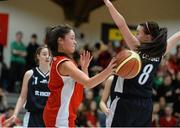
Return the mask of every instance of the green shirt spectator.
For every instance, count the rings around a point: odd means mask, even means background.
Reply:
[[[25,45],[21,42],[19,42],[13,41],[11,44],[11,53],[12,51],[11,58],[11,63],[12,61],[15,62],[22,64],[25,64],[26,63],[25,59],[26,53],[26,49]]]

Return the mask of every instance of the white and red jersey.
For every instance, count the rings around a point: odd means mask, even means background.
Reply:
[[[69,60],[70,62],[71,60],[64,56],[57,56],[59,57],[54,57],[51,66],[50,74],[49,78],[49,82],[48,86],[50,90],[51,93],[49,97],[44,110],[43,117],[46,127],[59,127],[63,126],[68,127],[74,127],[75,125],[76,113],[79,106],[82,100],[83,96],[83,86],[79,84],[73,79],[69,76],[65,76],[61,75],[58,71],[58,67],[61,62]]]

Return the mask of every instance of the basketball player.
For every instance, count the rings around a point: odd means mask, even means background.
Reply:
[[[23,81],[23,84],[20,96],[17,102],[15,110],[13,116],[11,117],[7,120],[4,122],[8,125],[5,126],[10,126],[11,123],[15,122],[19,113],[25,103],[25,109],[26,108],[29,114],[28,127],[44,127],[43,115],[43,111],[48,97],[50,94],[50,92],[48,88],[49,70],[50,66],[50,53],[47,47],[48,46],[42,46],[38,48],[36,52],[36,59],[39,65],[38,67],[34,68],[31,70],[29,70],[25,73]]]
[[[142,63],[141,71],[139,73],[135,78],[131,79],[124,79],[120,77],[114,76],[109,78],[107,82],[107,86],[105,86],[105,91],[103,95],[101,103],[101,107],[108,116],[106,122],[107,126],[151,126],[152,104],[152,98],[151,100],[152,92],[152,87],[153,77],[159,65],[162,58],[165,54],[171,50],[171,48],[175,46],[177,41],[180,40],[180,32],[175,34],[167,40],[167,30],[164,28],[159,28],[158,24],[154,22],[146,22],[138,25],[137,30],[137,35],[135,36],[131,33],[126,23],[124,18],[115,8],[112,3],[108,0],[104,0],[105,4],[107,7],[114,21],[121,32],[127,44],[130,49],[136,51],[140,55]],[[109,101],[109,109],[105,107],[105,103],[109,94],[110,94]]]
[[[75,34],[71,27],[67,25],[60,25],[54,27],[48,32],[47,37],[47,42],[48,46],[52,53],[53,57],[50,74],[49,87],[51,93],[48,99],[47,103],[45,107],[43,116],[45,123],[46,127],[75,127],[76,112],[82,100],[83,94],[83,87],[92,88],[96,86],[105,80],[108,76],[112,75],[115,70],[115,60],[117,59],[113,58],[107,67],[100,73],[91,78],[88,77],[88,67],[91,60],[91,56],[88,52],[81,55],[81,67],[82,71],[78,69],[77,65],[72,58],[77,43],[75,39]]]

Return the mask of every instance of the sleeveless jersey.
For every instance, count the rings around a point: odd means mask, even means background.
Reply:
[[[49,95],[50,95],[50,90],[49,92],[48,86],[49,72],[46,74],[45,74],[37,67],[35,68],[33,68],[33,73],[28,82],[28,88],[27,101],[25,107],[29,112],[43,112],[43,110],[44,108]]]
[[[45,123],[46,127],[59,127],[63,126],[64,127],[75,127],[75,123],[76,115],[77,110],[82,100],[83,96],[83,86],[79,84],[75,81],[69,76],[61,76],[63,75],[59,74],[58,69],[59,64],[66,60],[72,61],[64,56],[57,56],[59,57],[54,57],[51,66],[50,77],[49,81],[49,85],[48,85],[51,92],[44,110],[43,116]]]
[[[128,97],[134,97],[146,98],[150,98],[152,95],[152,85],[154,76],[160,63],[161,59],[161,57],[150,57],[147,55],[139,52],[139,54],[141,58],[142,66],[140,71],[137,76],[131,79],[124,79],[120,77],[115,78],[117,79],[115,83],[114,81],[112,85],[113,90],[112,91],[117,95]]]

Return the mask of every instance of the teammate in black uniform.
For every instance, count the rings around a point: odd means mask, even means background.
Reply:
[[[137,35],[135,36],[131,33],[126,23],[124,18],[115,8],[109,0],[103,0],[108,8],[110,13],[112,17],[122,34],[127,44],[131,50],[138,52],[141,58],[142,63],[142,67],[140,72],[135,78],[127,80],[117,76],[113,76],[109,78],[106,84],[103,96],[100,105],[101,109],[108,115],[106,122],[107,126],[151,126],[152,105],[152,101],[151,97],[152,93],[152,84],[154,75],[159,65],[163,55],[170,51],[170,50],[176,43],[180,38],[180,32],[178,32],[172,36],[167,40],[167,29],[163,28],[159,28],[158,24],[154,22],[146,22],[138,25],[137,30]],[[105,104],[107,100],[110,94],[108,105],[108,109]]]
[[[17,102],[15,110],[13,116],[11,117],[6,121],[5,120],[6,126],[7,126],[15,121],[18,115],[24,104],[25,104],[25,108],[26,108],[29,114],[28,125],[28,127],[41,127],[45,126],[44,123],[42,116],[43,110],[47,99],[50,94],[50,92],[48,88],[49,70],[50,64],[50,53],[47,47],[46,46],[42,46],[37,49],[36,55],[36,59],[39,65],[39,66],[31,70],[29,70],[25,73],[23,81],[23,84],[20,96]]]

